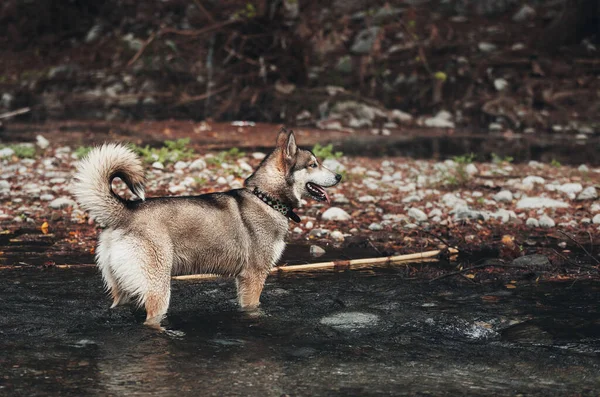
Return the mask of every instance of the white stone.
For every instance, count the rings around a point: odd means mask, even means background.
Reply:
[[[316,245],[311,245],[310,248],[310,255],[314,257],[319,257],[326,253],[326,251],[322,248]]]
[[[67,197],[59,197],[61,198],[57,198],[50,202],[49,206],[54,209],[61,209],[67,207],[71,207],[75,206],[75,202],[71,199]]]
[[[334,240],[340,242],[345,240],[343,233],[340,233],[342,232],[335,230],[337,231],[333,231],[330,235],[330,237]]]
[[[36,138],[36,142],[37,146],[43,150],[49,147],[50,143],[48,140],[41,135],[37,135]]]
[[[351,219],[351,217],[347,212],[342,209],[338,207],[330,207],[322,214],[321,219],[325,221],[346,221]]]
[[[517,202],[517,209],[547,208],[568,208],[569,204],[564,202],[548,198],[542,197],[525,197]]]
[[[158,169],[160,170],[164,169],[164,165],[160,162],[157,161],[153,163],[152,166],[154,169]]]
[[[324,166],[330,170],[336,172],[342,172],[346,170],[345,166],[338,161],[338,160],[330,158],[323,160],[322,165]]]
[[[567,194],[569,195],[573,195],[578,193],[582,191],[583,189],[582,185],[579,183],[566,183],[562,185],[560,185],[557,189],[557,190]]]
[[[169,187],[169,192],[173,194],[181,193],[186,191],[186,187],[182,185],[174,185]]]
[[[540,226],[538,220],[534,218],[528,218],[526,221],[526,225],[529,227],[534,227],[536,228]]]
[[[0,180],[0,192],[6,192],[10,191],[11,187],[11,185],[8,181],[4,180]]]
[[[0,158],[10,157],[14,155],[14,150],[10,148],[7,147],[5,148],[0,149]]]
[[[553,219],[546,215],[544,215],[539,218],[539,226],[545,228],[551,228],[555,226],[555,222]]]
[[[578,167],[578,171],[583,172],[589,172],[589,168],[584,164],[583,164]]]
[[[419,222],[423,222],[427,221],[428,218],[426,214],[421,210],[417,208],[410,208],[408,211],[408,216],[412,218],[416,221]]]
[[[590,207],[590,211],[593,213],[600,212],[600,205],[599,203],[595,203]]]
[[[395,109],[390,112],[389,117],[393,120],[397,121],[401,123],[404,122],[408,122],[412,121],[413,117],[409,114],[400,110]]]
[[[227,179],[222,176],[221,176],[217,178],[216,183],[222,185],[226,184],[228,183]]]
[[[189,169],[192,170],[203,170],[205,169],[207,165],[204,159],[199,158],[199,159],[194,160],[189,166]]]
[[[595,215],[592,219],[592,223],[595,224],[600,224],[600,214]]]
[[[266,156],[266,154],[261,152],[254,152],[253,154],[252,152],[252,157],[257,160],[263,160]]]
[[[470,163],[472,164],[468,164],[465,168],[465,172],[469,175],[474,175],[478,173],[479,172],[477,168],[474,164]]]
[[[478,45],[479,51],[487,53],[495,51],[497,48],[497,46],[493,44],[485,42],[480,42]]]
[[[178,170],[182,170],[188,167],[189,164],[187,162],[181,161],[177,161],[174,166],[175,169]]]
[[[455,194],[451,193],[446,193],[442,198],[441,200],[443,204],[447,207],[451,207],[453,208],[459,205],[466,205],[466,201],[458,197]]]
[[[424,119],[424,125],[428,127],[437,128],[455,128],[455,124],[452,120],[452,115],[448,112],[443,110],[439,112],[433,117]]]
[[[371,223],[368,228],[369,230],[374,231],[378,231],[383,230],[383,226],[381,224],[377,223]]]
[[[598,198],[597,190],[594,186],[590,186],[586,188],[577,196],[577,200],[593,200]]]
[[[240,160],[239,159],[238,164],[241,170],[248,173],[253,171],[253,168],[245,161]]]
[[[307,229],[311,229],[315,226],[314,225],[312,221],[307,221],[305,224],[305,228]]]
[[[494,80],[494,87],[495,87],[497,91],[501,91],[505,89],[508,85],[508,81],[502,78],[499,78]]]
[[[530,19],[534,18],[536,14],[536,12],[534,8],[527,4],[523,4],[519,10],[513,15],[512,20],[515,22],[523,22]]]
[[[429,212],[429,217],[441,217],[443,214],[441,210],[442,209],[436,208]]]
[[[40,196],[40,200],[45,201],[49,201],[54,200],[55,196],[51,194],[43,194]]]
[[[528,185],[543,184],[545,183],[545,179],[541,177],[537,176],[527,176],[522,180],[523,185]]]
[[[402,202],[405,203],[409,203],[421,201],[421,197],[417,195],[410,195],[402,199]]]
[[[365,195],[358,198],[359,203],[360,202],[375,202],[376,200],[373,196],[369,195]]]
[[[507,190],[502,190],[493,196],[493,199],[498,202],[510,202],[514,199],[513,198],[512,192],[511,192]]]

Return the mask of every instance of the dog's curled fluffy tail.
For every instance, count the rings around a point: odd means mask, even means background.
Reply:
[[[114,226],[127,216],[126,202],[113,191],[111,185],[113,179],[119,177],[133,193],[143,200],[145,199],[144,188],[144,176],[142,164],[137,155],[129,148],[121,144],[105,144],[93,149],[78,165],[73,187],[73,191],[77,201],[82,208],[90,213],[91,217],[98,222],[107,226]]]

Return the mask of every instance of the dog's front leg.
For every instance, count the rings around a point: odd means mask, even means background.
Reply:
[[[268,272],[250,269],[244,271],[236,277],[236,281],[238,301],[242,309],[247,310],[252,310],[257,308],[260,303],[260,296],[263,289],[266,278],[267,278]]]

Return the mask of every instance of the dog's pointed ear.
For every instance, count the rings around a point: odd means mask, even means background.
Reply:
[[[282,127],[278,134],[276,141],[276,146],[282,148],[284,148],[287,143],[288,137],[291,133],[284,127]]]
[[[297,151],[297,147],[294,133],[291,131],[287,138],[287,140],[284,149],[284,154],[286,159],[291,159],[296,155]]]

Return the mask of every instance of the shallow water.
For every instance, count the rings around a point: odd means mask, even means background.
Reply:
[[[233,281],[224,279],[205,281],[174,281],[167,327],[185,335],[158,333],[143,327],[144,312],[126,306],[110,310],[108,297],[103,293],[100,277],[95,269],[20,268],[0,271],[0,395],[43,395],[215,395],[266,396],[427,395],[444,396],[467,395],[596,395],[600,385],[600,317],[598,306],[600,287],[597,283],[535,283],[508,290],[502,285],[458,285],[450,279],[435,282],[406,280],[404,268],[277,275],[268,279],[258,316],[237,311]]]

